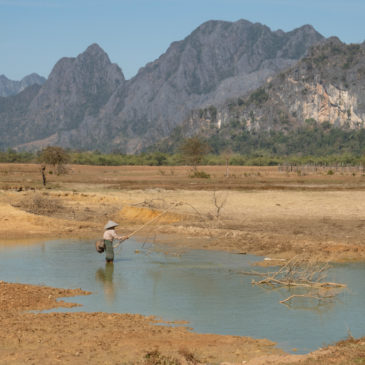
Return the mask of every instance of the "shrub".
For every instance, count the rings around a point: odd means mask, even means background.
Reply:
[[[36,192],[32,197],[27,196],[19,203],[18,207],[22,208],[28,212],[35,214],[42,215],[47,215],[55,213],[63,209],[63,205],[60,201],[51,199]]]
[[[197,171],[193,171],[192,174],[189,175],[190,178],[202,178],[209,179],[210,177],[210,175],[203,171],[195,170]]]
[[[148,352],[145,356],[145,360],[144,364],[147,365],[181,365],[180,361],[174,358],[163,355],[157,350],[155,350]]]

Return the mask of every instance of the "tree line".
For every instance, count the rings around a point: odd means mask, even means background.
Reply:
[[[222,126],[222,128],[203,137],[198,135],[185,139],[182,133],[173,133],[174,137],[148,148],[145,152],[131,155],[118,153],[104,153],[97,151],[85,151],[65,150],[60,147],[48,147],[40,151],[34,152],[18,151],[11,149],[0,151],[0,162],[15,163],[39,163],[56,156],[72,164],[117,166],[124,165],[174,166],[179,165],[190,165],[194,167],[201,165],[256,165],[260,166],[281,165],[320,165],[324,166],[345,165],[364,165],[365,147],[365,128],[353,129],[336,127],[327,122],[319,123],[312,119],[307,119],[302,127],[286,131],[262,131],[258,133],[250,131],[235,120]]]
[[[201,165],[225,165],[256,166],[273,166],[284,165],[299,166],[304,165],[327,166],[354,166],[365,165],[365,159],[364,155],[345,152],[327,155],[300,155],[296,154],[282,155],[277,155],[269,153],[263,150],[254,152],[249,154],[242,154],[229,151],[224,151],[220,153],[214,153],[208,152],[209,146],[203,141],[200,142],[206,146],[202,146],[202,151],[187,150],[174,153],[153,152],[130,155],[115,153],[103,153],[96,151],[84,151],[80,152],[60,149],[61,154],[58,158],[65,163],[87,165],[116,166],[128,165],[133,166],[143,165],[146,166],[169,166],[190,165],[194,167]],[[29,152],[18,152],[9,148],[7,151],[0,151],[0,163],[42,163],[47,160],[45,150],[33,153]]]

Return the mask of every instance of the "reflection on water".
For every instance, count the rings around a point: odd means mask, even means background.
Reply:
[[[109,263],[105,263],[105,268],[100,268],[96,271],[95,276],[96,280],[102,283],[104,287],[104,292],[106,300],[110,302],[116,301],[115,300],[115,287],[113,283],[113,281],[114,263],[110,262]]]
[[[331,273],[331,281],[346,283],[349,288],[340,293],[336,301],[317,306],[315,301],[300,298],[289,308],[278,302],[293,293],[286,289],[270,290],[251,285],[252,278],[237,272],[252,270],[251,263],[260,260],[255,256],[230,254],[222,252],[192,251],[176,256],[171,256],[151,250],[152,246],[129,240],[123,244],[123,252],[116,257],[114,264],[105,264],[104,255],[96,253],[93,241],[56,241],[35,245],[12,246],[0,244],[0,280],[38,284],[67,288],[81,288],[94,293],[92,295],[65,299],[66,301],[77,302],[83,305],[65,311],[98,311],[124,313],[138,313],[158,316],[170,321],[185,320],[198,332],[250,336],[256,338],[266,338],[278,342],[278,346],[288,351],[296,347],[299,353],[304,353],[346,337],[349,329],[354,337],[365,336],[365,265],[360,264],[346,265],[337,265]]]

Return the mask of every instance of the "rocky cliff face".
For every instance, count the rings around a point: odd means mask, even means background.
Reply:
[[[28,107],[19,119],[19,114],[13,114],[5,101],[0,112],[0,128],[12,124],[17,133],[10,130],[0,143],[4,146],[40,146],[46,143],[56,144],[72,148],[111,150],[116,149],[129,153],[138,151],[167,135],[188,116],[191,110],[221,103],[230,98],[246,94],[264,83],[267,78],[292,65],[305,54],[309,47],[324,38],[310,26],[304,26],[288,33],[281,31],[272,32],[268,27],[242,20],[236,22],[210,21],[202,25],[182,41],[174,42],[160,58],[141,69],[133,79],[125,81],[121,70],[110,62],[107,55],[97,45],[93,45],[76,58],[64,58],[57,63],[46,82],[30,102],[26,97]]]
[[[125,152],[135,152],[171,133],[173,129],[183,121],[192,109],[222,102],[228,98],[244,94],[262,84],[266,78],[291,65],[304,55],[308,48],[323,38],[311,26],[305,26],[288,33],[280,32],[272,32],[265,26],[242,20],[234,23],[217,21],[211,21],[202,25],[182,41],[173,43],[159,59],[147,65],[128,83],[126,88],[119,88],[111,98],[103,109],[102,118],[98,118],[94,125],[103,125],[107,119],[114,136],[113,145]]]
[[[118,66],[111,63],[106,53],[98,45],[94,44],[76,58],[63,58],[55,65],[46,83],[35,94],[27,89],[14,97],[3,99],[3,106],[0,110],[0,125],[9,124],[14,126],[7,131],[7,143],[11,146],[27,143],[36,148],[49,144],[57,144],[59,140],[58,134],[65,130],[72,130],[78,127],[85,120],[97,116],[103,106],[117,88],[125,83],[124,77]],[[23,98],[27,100],[26,109],[19,118],[19,113],[12,113],[11,105],[16,100],[24,105]],[[79,148],[77,141],[72,148]],[[32,95],[26,98],[26,94]]]
[[[355,128],[363,128],[365,121],[365,43],[358,45],[347,45],[341,42],[336,38],[330,38],[321,44],[312,48],[307,55],[293,67],[288,70],[268,79],[264,85],[246,97],[232,99],[217,107],[205,108],[193,111],[190,116],[183,124],[183,135],[191,135],[197,133],[219,133],[224,125],[227,136],[243,129],[256,132],[263,131],[288,131],[314,121],[321,123],[326,122],[338,127]]]
[[[33,73],[23,78],[21,81],[14,81],[9,79],[4,75],[0,75],[0,96],[5,97],[17,94],[22,91],[29,86],[34,85],[43,85],[47,79],[35,73]]]

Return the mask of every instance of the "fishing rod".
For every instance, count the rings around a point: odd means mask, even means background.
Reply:
[[[179,205],[180,205],[184,204],[181,202],[177,202],[179,203],[176,203],[165,210],[152,219],[147,222],[136,230],[130,234],[129,234],[127,239],[126,240],[130,238],[140,231],[149,224],[153,222],[159,218],[173,208]],[[114,244],[114,248],[118,248],[123,241],[121,241],[115,245]]]

